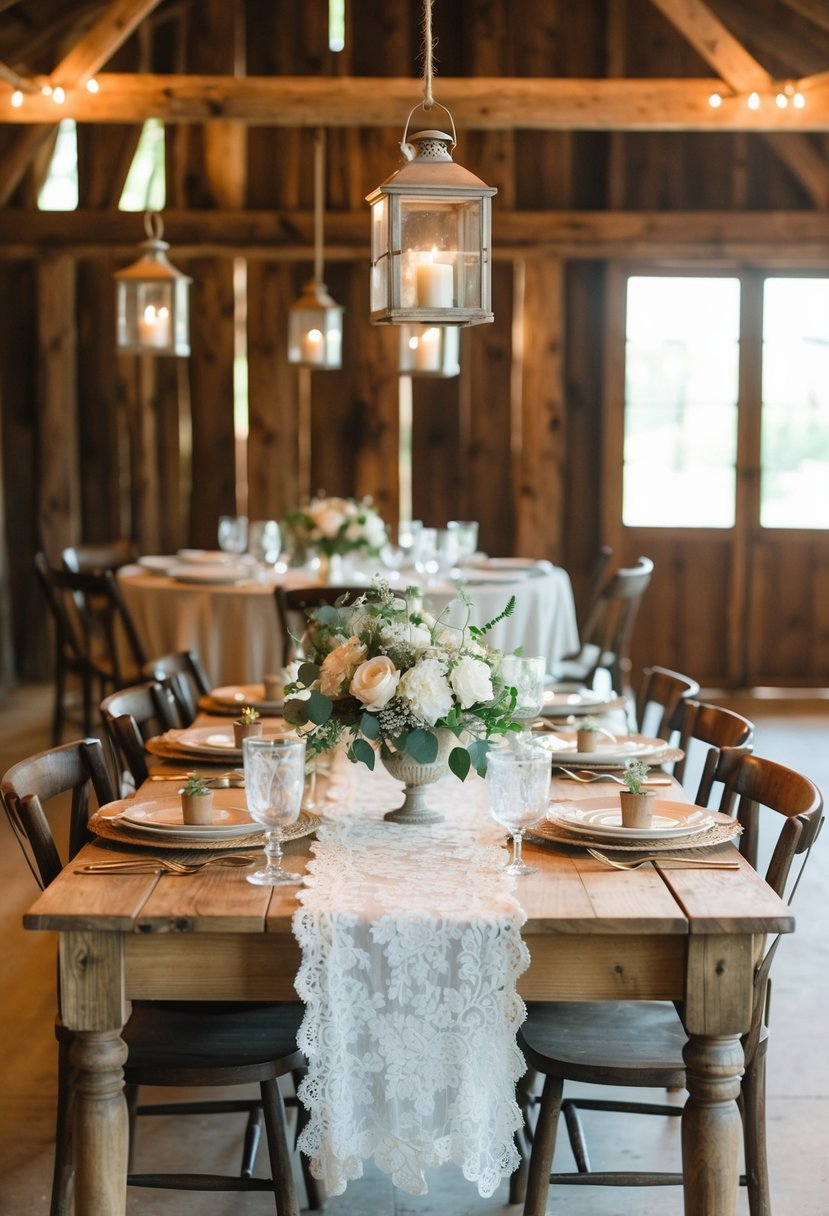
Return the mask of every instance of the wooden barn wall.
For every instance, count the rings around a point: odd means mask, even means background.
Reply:
[[[215,543],[216,517],[237,503],[232,368],[241,332],[248,359],[249,441],[245,476],[250,516],[275,517],[312,492],[371,494],[392,524],[398,512],[399,385],[395,369],[397,330],[368,324],[367,252],[326,260],[326,282],[346,311],[343,369],[303,376],[286,363],[286,310],[312,272],[312,262],[284,262],[277,251],[215,250],[171,258],[192,277],[192,354],[188,360],[138,360],[114,354],[112,272],[131,259],[86,245],[81,253],[36,260],[0,255],[2,460],[13,651],[18,675],[46,674],[44,615],[30,569],[37,545],[131,533],[148,552]],[[608,373],[601,341],[607,301],[607,264],[532,250],[513,255],[497,249],[492,281],[495,323],[462,332],[462,373],[456,380],[413,382],[414,515],[436,525],[449,517],[479,518],[482,546],[494,554],[529,551],[564,563],[581,593],[601,534],[598,495],[603,386]],[[498,187],[494,215],[528,211],[640,209],[808,208],[803,189],[758,135],[459,131],[458,161]],[[127,43],[115,61],[120,69],[293,75],[414,75],[419,69],[421,0],[351,0],[345,50],[335,55],[327,47],[328,1],[208,0],[203,5],[175,7]],[[707,74],[708,69],[648,0],[573,5],[564,0],[523,0],[519,12],[506,0],[458,0],[435,7],[438,100],[441,75],[569,76]],[[313,131],[219,124],[167,127],[167,208],[192,212],[312,210]],[[332,130],[327,141],[326,213],[365,213],[365,194],[397,166],[404,114],[393,113],[388,128]],[[81,206],[105,211],[117,205],[139,129],[83,127],[79,141]],[[678,614],[663,635],[647,620],[661,657],[682,659]],[[34,209],[39,175],[35,165],[11,196],[11,207]],[[758,0],[749,46],[775,12],[774,0]],[[0,150],[24,139],[25,131],[0,131]],[[135,216],[136,248],[143,235],[142,217]]]

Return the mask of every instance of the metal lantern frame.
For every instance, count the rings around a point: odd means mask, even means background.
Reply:
[[[152,212],[145,214],[145,231],[148,239],[141,245],[142,255],[135,263],[115,273],[116,289],[116,348],[120,353],[133,354],[188,356],[190,352],[189,329],[189,290],[192,279],[172,265],[167,257],[168,243],[162,240],[163,222],[159,213]]]
[[[315,219],[314,254],[314,277],[306,283],[302,295],[289,307],[288,326],[288,362],[294,365],[320,370],[336,370],[342,367],[343,307],[335,303],[323,281],[323,222],[325,134],[320,128],[316,133],[315,150],[315,184],[314,197]]]
[[[444,326],[467,326],[494,321],[491,305],[491,198],[498,191],[452,160],[451,152],[457,143],[452,115],[443,107],[450,120],[452,134],[434,129],[420,131],[408,138],[408,128],[417,106],[409,113],[401,147],[408,161],[366,198],[371,208],[371,322],[379,324],[415,323]]]
[[[435,326],[404,323],[400,325],[399,352],[399,374],[413,377],[452,378],[460,375],[460,331],[458,326]]]

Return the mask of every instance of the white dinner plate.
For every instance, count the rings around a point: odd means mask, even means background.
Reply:
[[[167,572],[170,578],[180,582],[198,584],[230,584],[249,580],[251,572],[248,568],[236,565],[221,564],[213,565],[199,565],[183,563],[172,566]]]
[[[155,574],[164,575],[168,574],[169,570],[177,564],[179,560],[176,556],[168,555],[143,555],[138,558],[137,564],[143,569]]]
[[[229,564],[237,565],[239,561],[238,555],[219,550],[210,550],[186,548],[177,550],[177,561],[184,563],[197,565],[202,564],[216,565]]]
[[[203,726],[165,732],[162,739],[185,751],[197,754],[239,759],[243,751],[235,746],[233,726]],[[265,740],[285,737],[293,733],[287,729],[283,731],[272,729],[260,736]]]
[[[586,688],[570,691],[556,691],[549,689],[544,692],[544,705],[541,711],[542,715],[554,717],[558,716],[599,714],[624,706],[626,698],[611,696]]]
[[[466,563],[469,568],[492,573],[497,570],[508,572],[530,572],[551,569],[550,563],[524,557],[491,557],[481,560],[473,559]]]
[[[548,734],[540,733],[535,736],[541,745],[549,751],[553,764],[588,766],[622,765],[629,759],[647,760],[660,755],[670,748],[665,740],[634,735],[619,735],[613,740],[602,740],[594,751],[579,753],[576,749],[576,732],[561,731]]]
[[[654,799],[653,823],[647,828],[629,828],[622,825],[620,804],[617,795],[596,799],[587,799],[571,802],[551,803],[547,815],[550,821],[594,840],[638,839],[651,841],[689,836],[704,830],[714,822],[715,814],[706,808],[666,800]]]
[[[152,799],[135,798],[121,800],[105,805],[99,812],[103,819],[122,821],[130,829],[158,837],[183,836],[196,840],[232,838],[263,830],[251,817],[245,805],[239,805],[245,794],[237,790],[215,790],[213,804],[214,822],[210,824],[184,824],[182,817],[181,799],[177,790]]]
[[[211,690],[210,697],[215,703],[226,705],[230,712],[246,705],[251,705],[261,714],[280,714],[284,705],[282,700],[266,700],[264,694],[264,684],[254,684],[223,686]]]
[[[461,582],[471,585],[482,585],[494,583],[511,583],[531,577],[536,571],[527,567],[509,570],[478,568],[471,568],[467,567],[462,570]]]

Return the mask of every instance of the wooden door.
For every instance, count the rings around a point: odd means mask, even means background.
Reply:
[[[829,271],[771,267],[643,268],[617,265],[608,277],[608,317],[602,451],[602,536],[627,564],[643,553],[655,560],[655,575],[643,605],[634,641],[633,664],[660,663],[692,675],[708,687],[817,686],[829,683],[829,313]],[[733,363],[734,401],[712,411],[710,432],[701,434],[714,471],[665,468],[658,459],[649,466],[634,449],[637,346],[630,330],[632,276],[687,278],[694,293],[719,276],[728,278],[736,305]],[[631,509],[630,477],[654,482],[650,499],[639,481],[639,508]],[[716,365],[720,319],[708,322],[712,334],[711,359]]]

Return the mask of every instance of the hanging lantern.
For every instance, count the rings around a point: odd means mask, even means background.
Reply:
[[[366,198],[371,207],[371,320],[376,323],[416,322],[422,324],[467,326],[491,321],[490,288],[491,197],[497,192],[451,159],[451,151],[456,142],[451,113],[452,136],[437,130],[424,130],[407,139],[408,123],[401,146],[409,160]]]
[[[161,216],[154,212],[145,214],[145,230],[148,239],[141,246],[143,253],[138,261],[116,273],[116,348],[121,353],[186,356],[190,354],[189,336],[189,289],[192,279],[175,268],[167,259],[168,244],[162,240],[163,226]]]
[[[433,326],[409,324],[402,324],[400,328],[399,371],[400,375],[449,378],[458,376],[460,371],[459,358],[460,335],[458,326]]]
[[[318,369],[340,369],[342,359],[343,307],[336,304],[329,294],[323,279],[323,212],[324,190],[324,131],[320,129],[316,133],[315,152],[315,261],[314,276],[306,285],[300,298],[290,306],[288,324],[288,361],[293,364]]]

